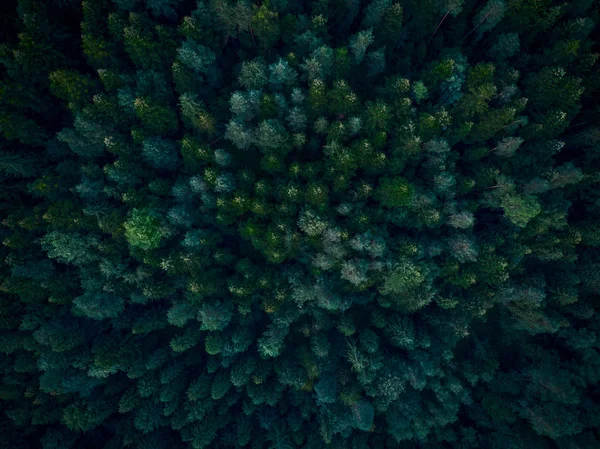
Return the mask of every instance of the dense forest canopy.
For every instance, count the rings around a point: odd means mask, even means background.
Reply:
[[[0,25],[0,446],[13,449],[182,449],[186,448],[311,449],[591,449],[600,447],[600,201],[600,25],[599,1],[590,0],[20,0],[1,2]]]

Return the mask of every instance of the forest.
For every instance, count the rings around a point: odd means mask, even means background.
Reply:
[[[0,14],[0,448],[21,449],[600,449],[600,241],[600,1],[588,0],[4,0]]]

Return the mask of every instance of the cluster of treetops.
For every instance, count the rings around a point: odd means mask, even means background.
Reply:
[[[220,449],[590,449],[600,447],[600,246],[600,49],[599,2],[590,0],[20,0],[2,3],[0,59],[0,446],[13,449]]]

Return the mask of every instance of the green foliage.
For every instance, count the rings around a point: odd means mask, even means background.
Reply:
[[[592,0],[397,1],[393,0],[147,0],[17,0],[2,6],[0,57],[0,241],[0,438],[2,447],[138,449],[187,448],[433,448],[599,448],[598,296],[600,292],[600,161],[597,99],[599,95],[598,12]]]
[[[258,8],[257,8],[251,19],[251,31],[256,34],[261,46],[268,48],[276,44],[279,39],[279,32],[280,34],[279,26],[278,13],[270,10],[267,4],[263,4]]]
[[[251,61],[243,61],[238,79],[240,84],[248,90],[258,90],[268,83],[268,73],[266,65],[262,59],[256,59]]]
[[[159,247],[162,236],[162,231],[160,227],[160,221],[151,211],[142,209],[133,209],[130,219],[124,223],[125,233],[127,240],[132,246],[140,248],[144,250],[151,250]]]
[[[229,323],[232,317],[232,311],[230,305],[225,303],[217,302],[213,304],[203,304],[198,313],[198,318],[201,322],[201,326],[202,330],[217,331],[222,331]]]
[[[177,51],[178,59],[186,66],[198,73],[206,75],[211,74],[216,57],[213,51],[206,47],[191,40],[185,40]]]
[[[501,206],[509,220],[516,225],[521,227],[525,227],[529,221],[541,212],[541,207],[540,205],[533,196],[516,196],[508,195],[502,199]]]
[[[367,48],[374,42],[373,31],[371,27],[369,29],[361,31],[351,37],[349,43],[349,47],[353,55],[355,64],[360,64],[363,60],[365,56]]]
[[[498,36],[497,41],[490,49],[490,53],[498,59],[502,60],[510,57],[514,55],[519,51],[520,45],[520,41],[519,37],[517,33],[503,33]]]
[[[380,180],[380,184],[376,192],[376,197],[383,206],[390,208],[405,207],[410,205],[413,193],[413,188],[406,180],[400,177],[390,178],[391,177],[386,177]]]
[[[424,282],[424,278],[419,269],[416,265],[407,260],[405,260],[395,265],[393,269],[386,278],[380,290],[384,295],[395,294],[399,294],[404,293],[417,287]]]
[[[373,422],[374,416],[374,409],[372,405],[368,402],[364,401],[360,401],[352,406],[352,414],[354,421],[355,426],[359,429],[364,431],[368,431],[371,427]]]
[[[92,236],[87,236],[77,233],[64,233],[57,231],[53,231],[42,238],[41,242],[44,249],[48,251],[48,256],[62,262],[68,263],[83,264],[91,262],[95,259],[93,248],[98,245],[98,240]]]
[[[83,295],[75,298],[73,302],[76,309],[92,319],[99,319],[112,318],[118,316],[121,311],[122,313],[124,303],[123,299],[110,294],[99,292],[88,292]]]
[[[94,82],[89,76],[85,76],[75,72],[71,72],[64,70],[59,70],[49,74],[51,92],[57,97],[67,101],[72,108],[77,108],[82,106],[91,96],[94,90]]]
[[[143,127],[147,129],[150,134],[160,135],[171,134],[177,130],[178,124],[177,117],[173,109],[146,99],[144,98],[137,98],[134,103],[134,110],[136,115],[139,119]]]
[[[177,151],[175,145],[172,141],[156,137],[155,137],[144,140],[142,150],[143,159],[154,168],[172,171],[177,168],[178,162]]]

